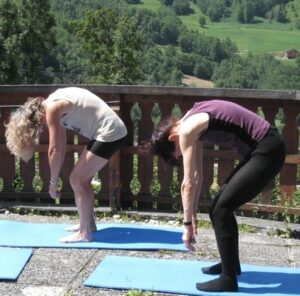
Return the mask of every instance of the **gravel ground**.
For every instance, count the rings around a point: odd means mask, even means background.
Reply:
[[[92,295],[121,296],[174,296],[175,294],[148,292],[134,294],[134,291],[124,291],[120,290],[88,288],[83,285],[85,281],[105,256],[110,255],[130,256],[146,258],[155,258],[189,260],[218,261],[218,254],[212,228],[198,228],[197,252],[136,251],[118,250],[84,249],[48,249],[38,248],[33,250],[33,254],[17,281],[12,282],[6,281],[0,281],[0,296],[87,296]],[[255,232],[240,232],[240,252],[241,262],[264,266],[275,266],[300,267],[300,240],[267,235],[270,229],[284,229],[283,223],[271,221],[238,217],[239,224],[255,226],[255,228],[248,228]],[[179,227],[178,215],[158,214],[146,214],[142,220],[138,222],[130,218],[125,221],[118,215],[108,218],[97,219],[97,223],[132,223],[161,225],[169,227]],[[70,216],[53,217],[41,215],[17,215],[6,211],[0,215],[0,219],[44,223],[76,223]],[[207,220],[207,215],[202,215],[200,219]],[[300,224],[295,224],[293,228],[300,229]]]

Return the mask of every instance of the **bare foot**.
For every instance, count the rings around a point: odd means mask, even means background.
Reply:
[[[76,232],[80,231],[80,224],[76,224],[78,225],[72,225],[65,228],[66,231],[72,232]],[[93,232],[97,231],[97,228],[95,223],[93,223],[91,227],[91,228]]]
[[[80,229],[80,224],[75,225],[69,226],[64,229],[67,231],[74,232],[78,232]]]
[[[59,239],[59,242],[66,243],[73,243],[84,242],[88,242],[92,241],[92,235],[87,236],[80,232],[77,232],[69,236]]]

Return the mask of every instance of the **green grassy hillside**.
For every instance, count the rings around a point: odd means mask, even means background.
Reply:
[[[289,48],[295,48],[300,49],[300,30],[289,30],[284,27],[279,28],[272,28],[272,26],[260,27],[248,25],[244,25],[236,26],[225,24],[219,23],[209,27],[204,32],[208,35],[215,36],[222,39],[223,38],[228,37],[236,43],[238,47],[241,54],[251,52],[255,54],[268,53],[279,53],[284,51]]]
[[[182,16],[180,17],[186,26],[191,29],[197,29],[205,34],[223,39],[227,37],[231,38],[237,45],[241,54],[251,52],[255,54],[270,53],[274,53],[279,54],[289,48],[295,48],[300,50],[300,30],[295,28],[293,24],[297,15],[300,15],[300,0],[294,0],[288,7],[288,17],[291,21],[291,23],[284,24],[274,23],[270,23],[259,18],[257,24],[242,24],[226,22],[212,23],[206,18],[207,24],[205,28],[200,28],[199,23],[199,18],[201,13],[198,7],[191,2],[191,7],[194,13],[187,16]],[[159,0],[144,0],[142,4],[136,5],[137,7],[141,7],[153,10],[158,10],[161,5]]]

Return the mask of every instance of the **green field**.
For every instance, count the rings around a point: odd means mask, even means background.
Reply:
[[[190,29],[198,30],[210,36],[214,36],[223,39],[228,37],[237,44],[241,55],[250,52],[255,54],[270,53],[275,53],[282,52],[289,48],[295,48],[300,50],[300,30],[293,28],[290,23],[285,24],[271,23],[264,21],[262,21],[252,25],[244,25],[226,22],[212,23],[207,19],[207,26],[204,28],[200,28],[199,23],[199,18],[201,13],[196,5],[191,2],[191,7],[194,13],[187,16],[182,16],[180,17],[185,25]],[[136,7],[145,8],[153,10],[158,10],[161,5],[159,0],[144,0],[142,4],[136,5]],[[295,0],[293,3],[300,16],[300,0]],[[288,17],[293,21],[294,15],[290,9],[288,11]]]
[[[247,26],[231,27],[225,25],[219,24],[204,30],[206,35],[215,36],[222,39],[228,37],[237,44],[238,47],[241,54],[251,52],[255,54],[268,53],[272,53],[283,52],[289,48],[293,48],[300,49],[300,30],[285,30],[251,27]]]

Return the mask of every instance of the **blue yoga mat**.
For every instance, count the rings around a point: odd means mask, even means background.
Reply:
[[[90,276],[85,282],[85,286],[102,288],[140,290],[191,295],[198,295],[247,296],[255,295],[274,296],[300,295],[300,288],[299,284],[300,278],[300,269],[292,268],[266,267],[247,265],[242,265],[242,275],[238,277],[240,291],[236,293],[231,293],[227,292],[221,293],[214,293],[198,291],[195,286],[197,282],[204,282],[215,278],[218,276],[206,275],[201,272],[201,268],[205,266],[211,266],[212,262],[180,260],[155,259],[119,256],[106,256]]]
[[[97,230],[93,235],[93,242],[69,243],[63,243],[59,242],[60,238],[70,235],[70,232],[65,231],[65,227],[70,226],[69,224],[55,224],[33,223],[2,220],[0,223],[0,246],[17,247],[34,247],[69,248],[84,248],[119,249],[129,249],[133,250],[137,249],[152,250],[162,249],[166,250],[187,251],[182,241],[182,229],[178,228],[156,227],[151,227],[147,225],[117,224],[101,224],[97,225]]]
[[[1,248],[0,246],[0,280],[16,280],[22,271],[27,262],[31,256],[32,254],[32,250],[30,249],[8,248]]]

